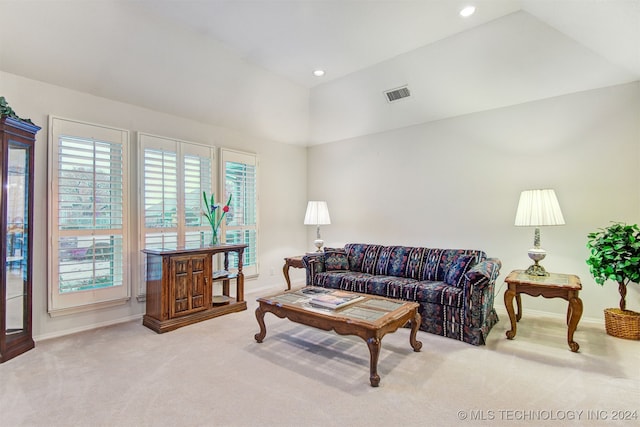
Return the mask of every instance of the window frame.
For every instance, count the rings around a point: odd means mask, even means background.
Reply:
[[[145,154],[147,148],[172,150],[176,155],[176,194],[177,206],[175,227],[158,227],[157,230],[167,230],[176,234],[175,243],[166,243],[165,247],[186,246],[186,233],[201,232],[210,235],[210,226],[202,216],[199,226],[187,226],[185,219],[185,156],[196,156],[210,159],[210,167],[209,188],[216,188],[217,164],[217,147],[143,132],[137,132],[138,148],[138,188],[140,196],[138,200],[138,236],[137,241],[139,249],[143,249],[147,246],[146,237],[146,230],[154,229],[146,226],[145,221],[146,210],[145,205]],[[139,284],[137,292],[137,299],[142,301],[146,299],[146,257],[141,251],[138,256],[139,276]],[[199,196],[198,201],[201,207],[202,202]]]
[[[131,299],[131,266],[129,259],[131,240],[129,221],[130,206],[129,193],[131,187],[129,162],[130,150],[130,132],[124,129],[49,115],[48,154],[49,199],[47,203],[49,232],[47,265],[48,285],[48,314],[53,317],[106,307],[125,304]],[[122,222],[121,226],[108,228],[100,227],[64,230],[59,225],[61,207],[60,198],[60,182],[58,174],[60,162],[59,150],[61,138],[67,136],[69,140],[74,139],[97,142],[121,145],[121,174]],[[121,284],[101,288],[97,287],[65,293],[60,292],[60,272],[62,251],[59,245],[61,237],[95,238],[101,236],[115,236],[121,236],[120,260],[112,259],[112,264],[121,270]],[[94,244],[93,275],[98,271]],[[96,209],[94,209],[93,220],[97,223]],[[92,174],[97,174],[95,166]],[[97,192],[97,183],[93,188]],[[97,199],[93,199],[93,203],[97,204]]]

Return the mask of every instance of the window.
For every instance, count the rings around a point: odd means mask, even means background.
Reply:
[[[221,230],[227,243],[244,243],[248,245],[243,258],[243,269],[246,276],[257,274],[257,216],[256,155],[221,149],[221,185],[216,185],[216,148],[142,133],[138,134],[138,197],[133,197],[138,203],[133,216],[138,219],[138,238],[128,234],[130,180],[128,175],[129,131],[52,117],[50,123],[49,175],[51,186],[49,204],[49,227],[51,234],[49,253],[49,311],[52,316],[125,303],[131,296],[130,278],[138,276],[137,296],[144,299],[146,264],[141,248],[199,247],[211,241],[211,228],[202,213],[202,193],[215,191],[218,201],[222,203],[232,194],[232,205]],[[237,268],[238,259],[230,258],[230,268]]]
[[[85,310],[93,307],[124,303],[130,297],[127,257],[128,251],[128,187],[127,163],[129,132],[124,130],[89,124],[50,116],[49,180],[51,187],[49,209],[49,227],[51,234],[49,265],[49,313],[53,315]]]
[[[141,213],[141,248],[199,247],[211,239],[211,230],[205,218],[201,215],[202,207],[202,191],[210,194],[213,187],[215,156],[215,147],[206,146],[142,133],[138,133],[140,166],[141,204],[139,208]],[[145,294],[145,266],[144,255],[141,255],[140,295]]]
[[[257,242],[258,238],[257,173],[257,159],[255,155],[221,148],[221,173],[222,179],[225,184],[225,194],[232,194],[231,208],[226,218],[226,243],[243,243],[248,245],[244,252],[243,263],[243,271],[247,276],[258,275],[258,259]],[[230,256],[230,267],[236,268],[238,263],[237,255]]]

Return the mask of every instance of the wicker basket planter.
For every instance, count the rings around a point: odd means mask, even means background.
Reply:
[[[605,326],[607,334],[620,338],[635,340],[640,340],[640,313],[628,310],[621,310],[617,308],[609,308],[604,310],[605,320]]]

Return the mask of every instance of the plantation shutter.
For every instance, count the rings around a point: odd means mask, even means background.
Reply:
[[[149,144],[144,148],[143,167],[144,233],[144,247],[149,248],[162,248],[168,246],[176,246],[178,242],[177,224],[178,200],[178,191],[177,184],[178,180],[177,155],[175,149],[155,147],[156,144]]]
[[[184,149],[183,163],[184,167],[184,208],[185,218],[184,222],[185,232],[185,247],[198,247],[209,244],[211,240],[211,226],[202,214],[203,204],[203,192],[210,196],[213,186],[213,155],[212,148],[193,145],[186,145]]]
[[[222,177],[225,187],[225,194],[232,194],[231,208],[229,213],[226,217],[226,230],[225,234],[227,243],[243,243],[248,245],[244,252],[243,265],[243,272],[249,276],[258,274],[258,256],[257,252],[258,240],[258,221],[257,166],[257,159],[254,154],[244,153],[226,149],[221,149]],[[230,257],[230,267],[237,268],[237,255]]]

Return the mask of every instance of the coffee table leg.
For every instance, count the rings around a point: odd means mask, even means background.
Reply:
[[[420,326],[421,322],[421,318],[417,308],[416,308],[413,320],[412,319],[411,324],[410,343],[415,352],[419,352],[422,346],[422,341],[417,341],[416,336]]]
[[[512,339],[515,337],[517,329],[516,322],[516,316],[514,312],[513,300],[516,295],[515,290],[511,289],[507,289],[504,294],[504,301],[510,321],[511,326],[511,330],[506,332],[506,336],[508,339]]]
[[[581,299],[577,297],[572,297],[569,301],[569,306],[570,318],[568,326],[568,344],[572,352],[577,352],[579,349],[579,344],[573,340],[573,336],[583,311],[583,305]]]
[[[255,315],[257,320],[260,327],[260,332],[254,335],[255,340],[259,343],[261,343],[266,335],[266,327],[264,321],[264,317],[265,313],[261,308],[259,305],[257,309],[256,307]]]
[[[377,338],[373,337],[366,340],[370,353],[370,382],[372,387],[378,387],[380,381],[380,377],[377,372],[377,366],[381,345],[381,341]]]

